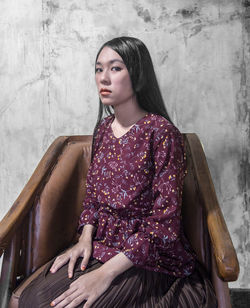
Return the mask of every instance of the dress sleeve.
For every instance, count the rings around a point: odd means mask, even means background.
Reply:
[[[83,202],[83,210],[80,216],[78,230],[80,231],[84,225],[89,224],[93,225],[93,226],[97,227],[98,223],[98,208],[99,208],[97,200],[95,197],[95,194],[91,180],[91,176],[92,170],[91,165],[88,171],[86,183],[86,196]]]
[[[94,161],[92,161],[90,165],[87,173],[86,184],[86,194],[85,198],[83,202],[83,210],[80,216],[78,228],[78,232],[81,232],[83,226],[87,224],[90,224],[96,227],[98,226],[98,222],[99,214],[98,216],[99,203],[96,197],[96,193],[94,188],[94,184],[92,180],[92,173],[95,167]],[[94,157],[98,151],[101,141],[103,135],[103,131],[106,123],[107,117],[100,122],[95,134],[95,141],[93,150],[94,152]]]
[[[153,203],[153,207],[149,215],[143,221],[137,233],[133,234],[126,240],[123,252],[135,265],[140,266],[151,265],[155,266],[159,257],[159,251],[169,258],[174,258],[174,253],[180,244],[181,209],[183,182],[186,171],[186,159],[184,149],[182,136],[175,126],[170,126],[169,128],[159,129],[154,138],[153,152],[154,168],[154,175],[152,183]]]

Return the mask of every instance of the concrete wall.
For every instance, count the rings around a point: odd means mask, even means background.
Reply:
[[[1,0],[0,5],[0,136],[1,140],[0,155],[0,217],[6,213],[28,179],[43,154],[53,140],[60,135],[83,134],[91,134],[97,117],[98,99],[94,82],[94,59],[99,46],[105,41],[115,36],[130,35],[143,39],[151,53],[168,110],[178,127],[184,132],[196,132],[202,140],[223,212],[235,246],[237,250],[241,268],[240,278],[232,287],[250,287],[249,200],[250,173],[249,152],[250,147],[249,134],[249,40],[250,25],[248,17],[249,1],[229,0],[121,0],[94,0],[90,1],[74,0],[18,0]]]

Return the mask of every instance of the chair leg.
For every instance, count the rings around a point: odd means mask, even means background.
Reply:
[[[212,281],[215,291],[218,303],[218,308],[232,308],[230,295],[228,285],[228,283],[221,280],[218,276],[215,262],[213,252],[211,252],[212,260]]]
[[[10,295],[12,290],[15,285],[17,268],[18,254],[19,249],[18,248],[20,243],[18,240],[16,235],[15,235],[12,240],[10,244],[4,253],[2,266],[0,282],[0,296],[1,308],[7,308],[10,299]]]

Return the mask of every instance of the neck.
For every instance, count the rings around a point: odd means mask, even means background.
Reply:
[[[113,122],[114,125],[118,125],[122,127],[128,127],[132,125],[137,122],[137,121],[148,113],[139,106],[135,98],[126,103],[121,104],[116,106],[114,106],[114,112],[115,118]]]

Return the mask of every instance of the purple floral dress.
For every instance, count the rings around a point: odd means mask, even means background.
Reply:
[[[161,116],[152,113],[148,113],[133,125],[129,131],[119,138],[114,136],[111,126],[115,115],[108,116],[101,121],[96,134],[93,160],[88,170],[86,186],[86,195],[83,205],[84,209],[80,217],[79,229],[86,224],[94,225],[97,229],[93,243],[93,257],[103,262],[107,261],[118,253],[123,252],[135,265],[152,271],[161,272],[178,277],[183,277],[189,275],[193,272],[195,260],[190,246],[183,233],[181,218],[181,210],[183,182],[186,171],[186,159],[183,146],[183,139],[178,129]]]

